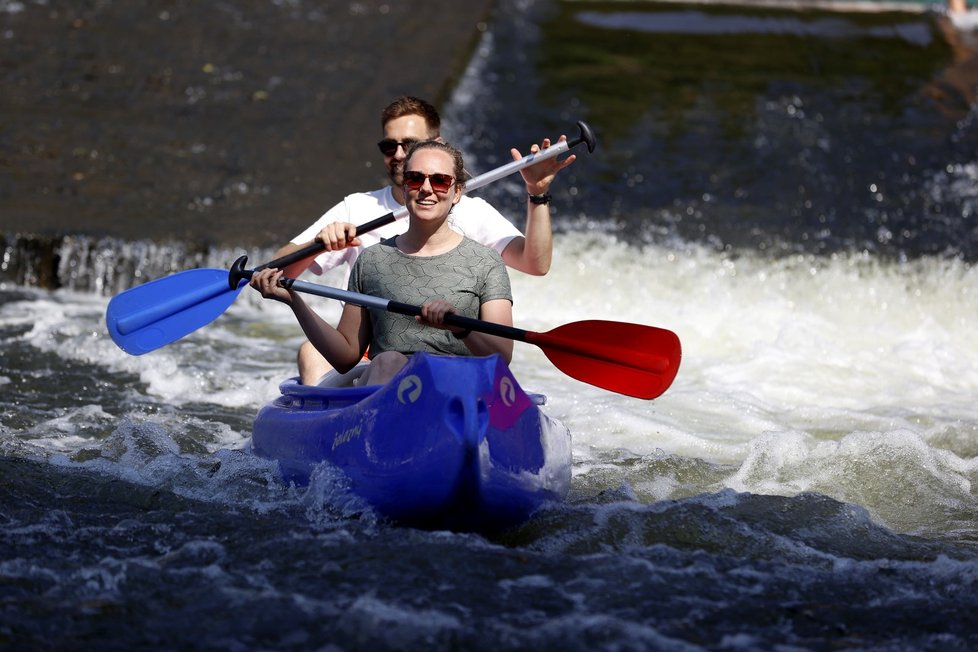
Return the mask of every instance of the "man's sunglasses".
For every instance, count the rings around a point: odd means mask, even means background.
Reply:
[[[446,193],[455,184],[455,177],[447,174],[437,173],[429,175],[416,171],[404,171],[403,176],[404,184],[411,190],[419,190],[424,184],[426,179],[430,180],[430,184],[433,191],[439,193]]]
[[[392,156],[396,153],[399,146],[404,148],[405,152],[413,145],[420,141],[417,139],[406,139],[402,141],[398,141],[391,139],[384,139],[377,143],[378,147],[384,156]]]

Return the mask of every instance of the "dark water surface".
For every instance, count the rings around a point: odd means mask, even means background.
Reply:
[[[501,68],[485,71],[506,80],[487,109],[485,122],[494,126],[533,124],[523,112],[540,111],[522,98],[536,97],[556,127],[576,115],[590,121],[602,138],[601,152],[575,171],[582,175],[572,210],[587,216],[607,215],[627,238],[649,241],[673,236],[729,250],[826,253],[865,250],[896,258],[935,254],[974,258],[978,251],[975,155],[978,147],[974,108],[978,79],[977,36],[952,30],[934,14],[804,12],[656,4],[564,2],[536,11],[533,25],[496,35],[499,50],[522,53],[536,74],[526,75],[519,56],[497,60]]]
[[[978,145],[974,35],[951,31],[938,13],[824,13],[639,3],[499,0],[481,32],[482,4],[227,0],[219,3],[0,2],[0,146],[0,615],[0,648],[20,650],[972,650],[978,648],[978,348],[973,326],[978,285]],[[595,317],[674,329],[683,342],[683,364],[673,388],[651,403],[593,389],[562,374],[534,347],[517,346],[512,369],[526,389],[548,395],[547,411],[573,432],[574,474],[569,500],[498,536],[418,531],[384,523],[348,493],[344,478],[324,466],[307,490],[282,486],[276,467],[247,450],[254,415],[292,371],[301,334],[288,310],[245,291],[217,321],[147,356],[128,357],[105,334],[107,298],[133,285],[193,267],[225,267],[242,252],[259,261],[344,194],[379,180],[376,113],[398,91],[438,98],[448,137],[462,146],[476,174],[507,161],[510,144],[522,147],[587,120],[599,135],[599,149],[563,173],[554,188],[555,267],[544,279],[512,274],[517,323],[534,331]],[[525,206],[522,184],[513,177],[479,191],[520,224]],[[335,301],[315,304],[327,320],[340,314]],[[338,273],[311,280],[341,284]],[[50,238],[15,237],[30,229]]]

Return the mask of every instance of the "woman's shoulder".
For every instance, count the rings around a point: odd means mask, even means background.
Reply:
[[[397,235],[381,239],[376,243],[364,248],[360,256],[365,255],[369,252],[372,255],[382,254],[386,252],[389,253],[393,250],[396,251],[397,247],[396,243]]]
[[[356,260],[356,263],[362,264],[374,263],[378,262],[397,254],[396,235],[389,238],[383,239],[372,245],[363,248]]]
[[[463,236],[462,240],[456,250],[459,254],[466,257],[502,263],[503,262],[500,254],[496,250],[466,236]]]

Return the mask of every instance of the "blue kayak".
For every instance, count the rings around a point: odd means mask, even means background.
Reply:
[[[359,387],[307,386],[290,379],[280,385],[281,396],[260,410],[253,429],[253,452],[278,461],[285,481],[305,486],[316,466],[326,461],[343,470],[351,482],[351,490],[369,503],[380,515],[404,524],[419,527],[489,532],[519,524],[545,503],[564,499],[569,489],[571,476],[571,436],[564,426],[546,416],[540,408],[542,397],[525,394],[500,356],[458,357],[415,353],[402,371],[386,385]]]

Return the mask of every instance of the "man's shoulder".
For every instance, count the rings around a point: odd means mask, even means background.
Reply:
[[[500,212],[487,201],[479,197],[475,197],[463,195],[458,203],[453,210],[453,215],[457,218],[467,218],[472,217],[484,219],[488,216],[497,217],[504,220],[506,219]]]
[[[513,223],[486,201],[480,198],[463,196],[459,202],[453,209],[450,215],[450,224],[465,236],[501,251],[513,238],[523,236]]]
[[[465,223],[472,223],[483,226],[490,225],[507,225],[512,223],[487,201],[479,197],[472,197],[464,194],[458,203],[453,209],[451,214],[454,221]]]
[[[375,190],[356,192],[348,195],[344,198],[343,202],[349,205],[354,204],[363,204],[365,203],[377,205],[385,205],[391,201],[393,196],[389,185]]]
[[[390,185],[376,190],[359,192],[347,195],[325,213],[317,224],[321,226],[327,223],[340,221],[360,224],[394,210],[399,206],[393,198]]]

